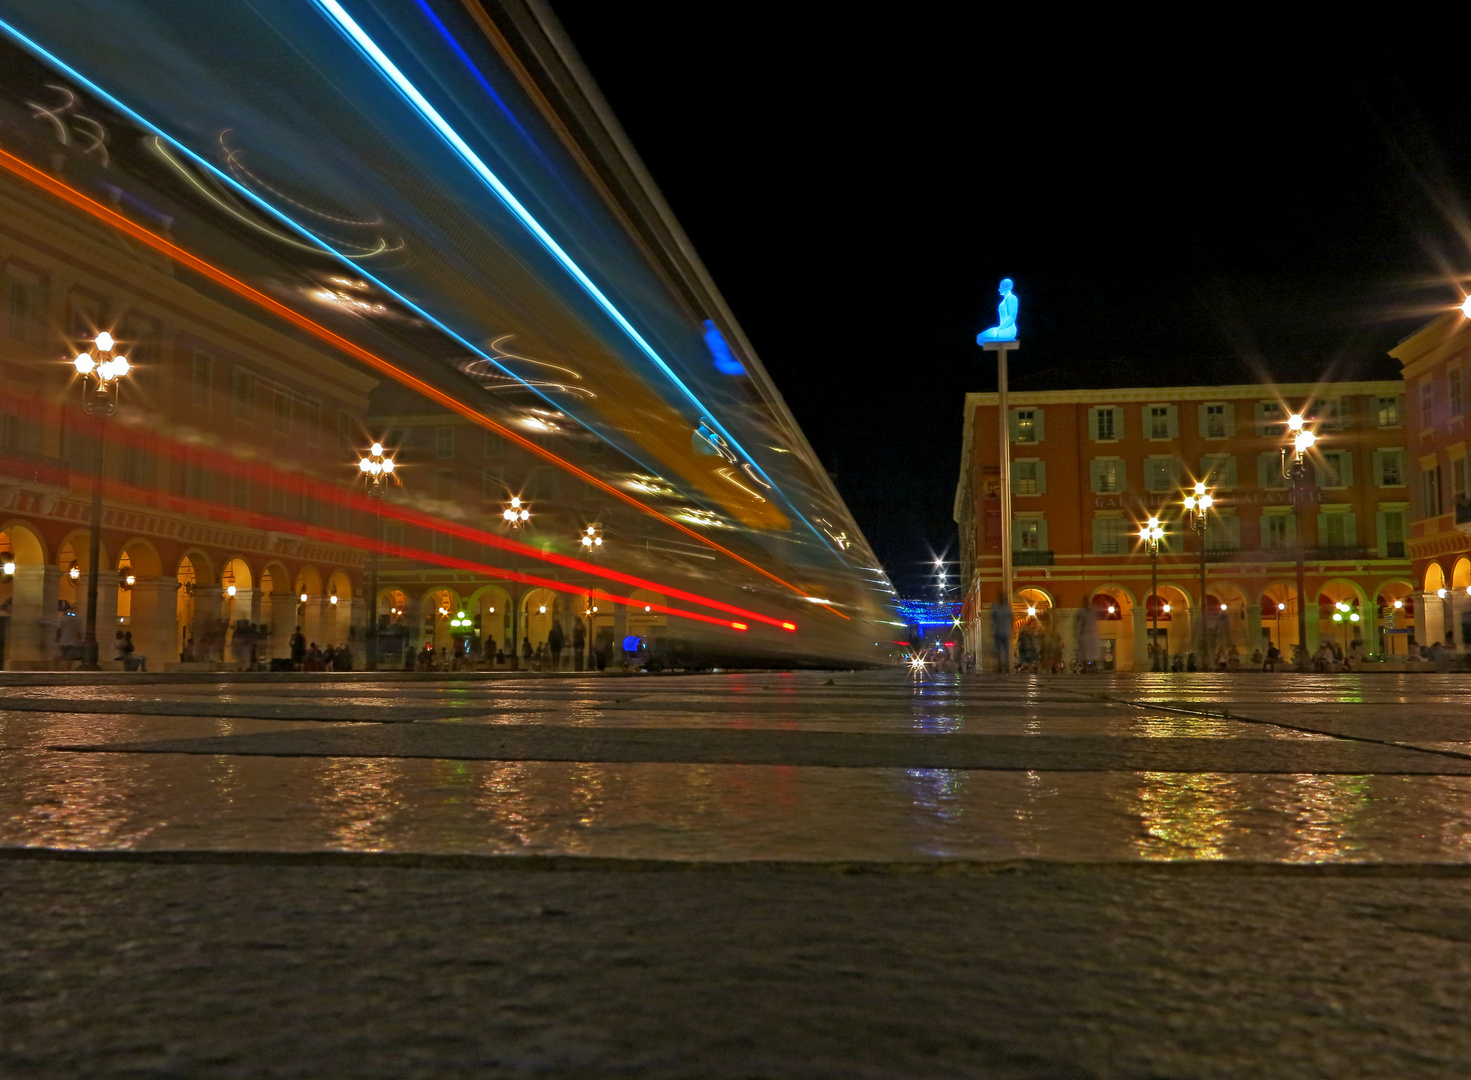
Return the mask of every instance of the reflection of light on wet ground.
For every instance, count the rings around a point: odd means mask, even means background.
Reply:
[[[163,849],[356,850],[486,854],[537,853],[673,859],[1052,859],[1056,860],[1465,861],[1471,857],[1471,778],[1433,775],[1319,775],[870,767],[89,753],[53,751],[45,747],[330,728],[348,734],[381,728],[312,717],[328,707],[388,715],[396,703],[412,706],[416,724],[536,724],[594,728],[702,728],[904,734],[939,740],[985,736],[1259,739],[1321,743],[1331,730],[1370,724],[1372,736],[1429,747],[1471,745],[1466,695],[1446,686],[1422,697],[1387,679],[1375,695],[1411,698],[1411,707],[1390,711],[1371,701],[1340,701],[1322,685],[1278,697],[1248,678],[1210,693],[1210,717],[1098,699],[1091,680],[936,683],[919,688],[882,675],[759,677],[352,686],[337,682],[309,692],[299,684],[232,685],[229,701],[272,710],[284,719],[149,715],[150,702],[204,714],[214,685],[24,689],[26,696],[59,690],[43,711],[0,711],[0,844]],[[124,712],[65,713],[66,694]]]

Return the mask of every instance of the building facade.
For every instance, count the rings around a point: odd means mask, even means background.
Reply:
[[[1234,651],[1243,658],[1275,641],[1287,653],[1298,641],[1296,566],[1299,550],[1304,560],[1306,635],[1309,651],[1328,638],[1349,649],[1357,639],[1369,654],[1403,655],[1415,628],[1407,542],[1411,508],[1411,461],[1402,386],[1398,381],[1314,385],[1145,388],[1014,393],[1009,398],[1012,510],[1011,537],[1000,537],[998,395],[970,394],[966,397],[963,459],[954,510],[960,533],[967,647],[980,656],[989,640],[990,610],[1000,594],[1001,543],[1010,542],[1014,565],[1013,624],[1031,621],[1058,632],[1073,656],[1081,609],[1096,612],[1104,665],[1117,670],[1148,669],[1153,645],[1169,655],[1197,652],[1204,633],[1206,665]],[[1304,411],[1320,439],[1308,456],[1308,478],[1297,500],[1281,465],[1288,415]],[[1137,534],[1150,515],[1159,515],[1167,531],[1158,556],[1158,601],[1151,602],[1151,564]],[[1215,498],[1203,535],[1191,529],[1181,499],[1196,481],[1205,481]],[[1198,570],[1204,545],[1207,584],[1202,594]]]
[[[1461,652],[1471,643],[1471,496],[1468,491],[1466,380],[1471,377],[1471,321],[1458,310],[1437,318],[1389,352],[1402,366],[1407,402],[1408,457],[1412,474],[1411,518],[1408,541],[1417,603],[1425,615],[1421,642],[1449,641]]]

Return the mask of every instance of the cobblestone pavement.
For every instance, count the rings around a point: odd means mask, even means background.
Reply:
[[[893,673],[380,681],[358,678],[87,680],[73,675],[0,679],[0,1076],[1463,1077],[1471,1064],[1471,680],[1439,675],[1127,677],[909,682]]]

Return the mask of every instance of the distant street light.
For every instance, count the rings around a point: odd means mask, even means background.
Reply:
[[[1152,643],[1153,650],[1151,670],[1164,670],[1158,647],[1158,620],[1159,610],[1157,561],[1159,556],[1160,544],[1166,533],[1158,516],[1150,516],[1139,534],[1146,546],[1146,550],[1151,561],[1151,593],[1149,606],[1152,623]]]
[[[1304,551],[1302,537],[1302,517],[1303,486],[1307,471],[1305,453],[1315,445],[1317,438],[1313,431],[1307,427],[1303,413],[1293,413],[1289,417],[1286,425],[1291,438],[1290,444],[1281,449],[1282,476],[1291,482],[1296,530],[1296,568],[1298,647],[1306,650],[1306,619]]]
[[[118,407],[121,381],[132,370],[129,360],[115,349],[116,343],[110,333],[103,331],[94,338],[95,353],[84,350],[76,355],[72,363],[83,381],[83,410],[87,415],[95,417],[91,510],[89,544],[89,568],[82,670],[100,670],[96,622],[102,516],[103,452],[103,419],[115,415]]]
[[[1183,502],[1185,508],[1190,514],[1190,527],[1198,533],[1200,538],[1200,561],[1199,568],[1200,590],[1200,609],[1199,647],[1201,670],[1205,669],[1207,644],[1206,633],[1206,534],[1209,512],[1215,500],[1208,490],[1204,482],[1196,482],[1192,493],[1185,496]]]
[[[366,479],[368,497],[374,501],[375,517],[374,543],[369,547],[368,564],[368,636],[366,646],[365,669],[377,670],[379,648],[379,633],[377,609],[378,579],[378,554],[383,542],[381,503],[385,496],[385,483],[390,477],[396,485],[401,485],[394,459],[386,453],[382,442],[375,441],[358,463],[360,472]]]

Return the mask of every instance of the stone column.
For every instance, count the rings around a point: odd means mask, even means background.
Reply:
[[[309,646],[315,641],[319,646],[323,645],[324,631],[330,629],[330,617],[325,609],[330,606],[325,596],[310,596],[303,606],[302,627]]]
[[[116,573],[104,571],[98,582],[98,612],[96,624],[100,660],[112,660],[114,654],[108,651],[118,628]],[[89,574],[84,572],[79,576],[76,585],[78,619],[85,625]]]
[[[267,653],[271,658],[285,658],[290,656],[290,641],[296,626],[297,593],[276,590],[272,595],[272,615]]]
[[[57,606],[60,572],[57,567],[46,565],[17,565],[13,580],[13,600],[6,659],[7,666],[14,664],[20,670],[43,668],[54,663],[56,658]]]
[[[1137,607],[1132,611],[1134,640],[1133,655],[1133,671],[1146,671],[1150,669],[1149,655],[1147,649],[1149,623],[1147,617],[1147,610],[1143,607]]]
[[[145,657],[150,671],[162,670],[165,663],[177,662],[178,656],[177,593],[180,583],[173,577],[138,577],[131,591],[131,610],[128,631],[132,633],[136,654]],[[103,645],[103,658],[112,659],[115,654],[104,651],[110,648],[115,631]]]

